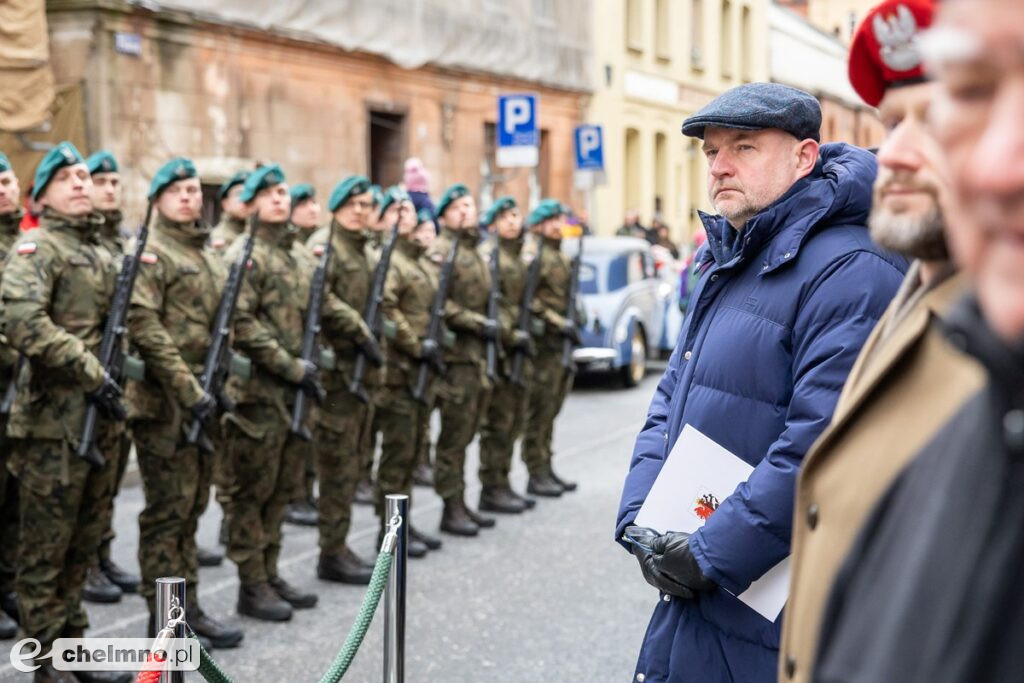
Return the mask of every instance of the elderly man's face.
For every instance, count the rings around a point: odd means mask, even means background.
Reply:
[[[709,197],[717,212],[728,220],[734,228],[741,229],[749,219],[779,198],[799,179],[810,173],[817,159],[818,145],[812,139],[800,140],[785,132],[777,129],[750,131],[709,126],[705,130],[703,149],[709,164]]]
[[[941,87],[931,115],[936,137],[946,154],[956,198],[955,215],[949,215],[949,239],[956,258],[972,278],[985,316],[997,333],[1010,340],[1024,338],[1024,126],[1024,3],[999,0],[959,0],[944,4],[936,26],[943,39],[931,42],[931,56]]]
[[[948,258],[941,205],[948,197],[949,185],[942,170],[941,151],[928,125],[928,110],[939,86],[933,82],[889,89],[879,106],[879,113],[889,133],[877,154],[879,169],[874,188],[874,196],[869,224],[873,240],[882,247],[929,262]]]

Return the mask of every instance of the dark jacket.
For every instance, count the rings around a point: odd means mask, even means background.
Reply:
[[[950,316],[947,326],[951,341],[979,360],[988,372],[988,384],[926,446],[878,504],[837,578],[821,632],[815,681],[930,683],[936,681],[982,683],[1020,680],[1024,669],[1024,590],[1020,581],[1024,564],[1024,339],[1014,350],[994,336],[983,320],[973,300],[966,301]]]
[[[752,218],[739,236],[722,218],[702,215],[709,242],[696,259],[701,273],[675,350],[654,397],[634,451],[619,510],[616,540],[636,515],[684,425],[689,424],[755,467],[752,474],[691,539],[692,551],[703,573],[722,587],[691,600],[658,600],[636,667],[647,682],[700,680],[751,683],[775,680],[780,629],[734,598],[789,554],[795,479],[802,458],[828,423],[846,377],[864,341],[897,290],[907,264],[873,245],[865,228],[876,167],[872,154],[843,144],[823,145],[817,167],[773,204]]]

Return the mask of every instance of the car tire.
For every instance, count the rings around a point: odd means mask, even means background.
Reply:
[[[637,386],[645,377],[647,368],[647,344],[645,335],[641,327],[637,325],[634,330],[631,342],[631,353],[630,362],[620,369],[622,381],[625,387],[630,388]]]

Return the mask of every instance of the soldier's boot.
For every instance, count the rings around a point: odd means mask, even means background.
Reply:
[[[461,496],[445,499],[440,526],[441,531],[460,536],[472,537],[477,535],[480,527],[471,517]]]
[[[364,562],[346,546],[341,553],[321,553],[318,564],[317,574],[320,579],[334,582],[359,585],[368,585],[372,575],[373,567]]]
[[[367,478],[363,478],[358,482],[354,496],[354,502],[359,504],[368,505],[376,505],[376,499],[373,484],[371,480]]]
[[[496,524],[496,519],[482,515],[466,505],[466,512],[472,521],[480,528],[493,528]]]
[[[571,492],[576,490],[578,486],[576,482],[569,481],[562,478],[557,475],[552,471],[549,475],[552,481],[558,485],[566,492]]]
[[[215,567],[221,565],[223,561],[223,554],[217,551],[201,546],[197,546],[197,558],[199,566],[204,567]]]
[[[278,622],[289,621],[292,617],[293,611],[291,605],[280,597],[276,591],[266,582],[256,584],[240,586],[237,607],[237,612],[260,620]]]
[[[314,607],[318,601],[318,596],[311,592],[304,592],[279,577],[271,577],[268,582],[279,597],[288,603],[294,608],[299,609],[305,609]]]
[[[57,671],[49,660],[36,660],[40,667],[34,671],[34,683],[79,683],[79,678],[70,672]]]
[[[434,483],[433,470],[429,464],[425,463],[416,466],[413,472],[412,478],[415,485],[423,487],[427,487],[434,488]]]
[[[514,496],[509,489],[501,487],[485,486],[481,489],[480,499],[478,507],[480,511],[494,512],[508,514],[518,514],[523,512],[526,508],[525,503],[520,499]]]
[[[286,509],[284,520],[286,523],[303,526],[318,526],[319,521],[317,509],[310,501],[301,500],[289,503]]]
[[[107,577],[101,570],[98,565],[93,565],[88,571],[82,593],[83,599],[89,602],[109,604],[120,602],[123,591]]]
[[[100,558],[100,569],[112,583],[116,585],[121,589],[123,593],[136,593],[138,589],[138,585],[140,581],[140,577],[125,570],[119,566],[109,558]]]
[[[553,480],[546,476],[530,476],[527,488],[527,492],[533,495],[545,497],[557,497],[561,496],[564,489]]]
[[[19,615],[17,601],[17,594],[13,591],[8,591],[6,592],[0,593],[0,610],[6,612],[8,616],[16,622],[19,622]]]
[[[533,509],[536,505],[536,499],[526,496],[524,496],[509,487],[508,492],[513,496],[523,502],[524,508],[528,510]]]
[[[421,558],[426,556],[429,550],[426,544],[414,537],[410,530],[408,537],[407,549],[407,555],[412,558]],[[378,538],[378,548],[382,545],[386,529],[382,528],[379,533]]]
[[[434,551],[439,550],[442,546],[442,540],[425,533],[414,527],[410,523],[409,530],[409,534],[410,538],[414,538],[425,545],[429,550]]]
[[[80,683],[132,683],[135,679],[131,672],[86,671],[76,671],[73,678]]]
[[[17,633],[18,627],[18,623],[4,611],[0,609],[0,640],[13,639]]]
[[[203,611],[201,607],[197,605],[187,611],[187,623],[197,635],[207,638],[214,648],[228,649],[236,647],[241,643],[244,637],[244,633],[241,628],[215,619]]]

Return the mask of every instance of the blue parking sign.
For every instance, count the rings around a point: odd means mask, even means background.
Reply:
[[[510,94],[498,96],[498,136],[497,147],[520,146],[537,146],[539,142],[537,119],[537,96],[533,94]]]
[[[604,170],[602,129],[600,125],[585,124],[576,127],[574,136],[575,142],[576,170]]]

